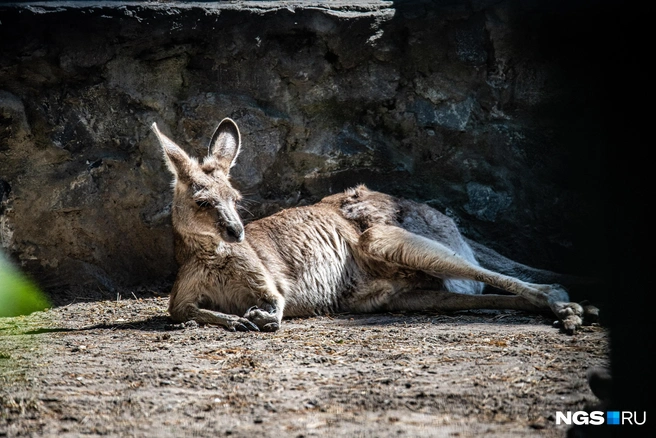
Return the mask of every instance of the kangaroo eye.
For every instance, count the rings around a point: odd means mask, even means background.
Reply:
[[[201,208],[210,208],[211,206],[212,205],[208,202],[204,200],[196,200],[195,202],[198,207]]]

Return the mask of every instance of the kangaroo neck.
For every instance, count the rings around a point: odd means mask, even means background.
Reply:
[[[236,254],[235,247],[241,244],[226,243],[216,235],[204,234],[185,235],[175,232],[175,238],[174,242],[177,262],[181,265],[193,260],[209,265],[224,265],[235,258]]]

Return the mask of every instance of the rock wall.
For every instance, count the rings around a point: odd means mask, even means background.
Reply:
[[[171,282],[175,273],[170,222],[170,178],[149,127],[153,121],[194,155],[203,155],[214,127],[224,116],[236,119],[245,143],[232,177],[247,199],[243,216],[246,222],[286,207],[306,204],[358,183],[430,204],[455,218],[467,235],[527,264],[574,273],[587,273],[600,257],[598,239],[604,197],[597,188],[602,175],[599,82],[593,34],[584,33],[595,14],[577,3],[556,7],[545,1],[524,2],[475,0],[467,2],[423,1],[373,2],[250,2],[184,3],[53,2],[0,5],[0,245],[52,293],[75,286],[106,290]]]

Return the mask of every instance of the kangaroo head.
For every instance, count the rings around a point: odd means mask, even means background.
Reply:
[[[225,118],[219,125],[213,135],[209,147],[208,154],[201,163],[198,159],[191,157],[179,146],[159,131],[155,122],[151,127],[156,135],[163,150],[166,163],[174,176],[173,184],[174,192],[172,210],[173,228],[184,237],[192,235],[218,236],[224,241],[230,243],[243,241],[244,235],[244,228],[236,209],[235,203],[241,198],[240,193],[229,182],[229,170],[234,164],[240,149],[240,135],[237,125],[231,119]]]

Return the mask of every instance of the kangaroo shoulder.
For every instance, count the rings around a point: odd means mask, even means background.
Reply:
[[[339,212],[341,216],[353,223],[362,231],[367,229],[374,225],[378,224],[397,225],[397,219],[400,208],[399,200],[389,195],[368,189],[364,184],[347,190],[342,193],[330,196],[323,199],[321,203],[330,205]]]

